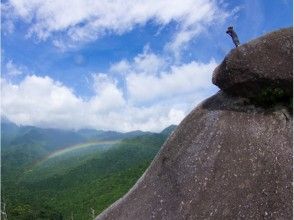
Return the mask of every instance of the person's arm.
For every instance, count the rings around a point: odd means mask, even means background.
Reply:
[[[232,31],[231,30],[227,30],[226,33],[230,35],[231,37],[232,35]]]

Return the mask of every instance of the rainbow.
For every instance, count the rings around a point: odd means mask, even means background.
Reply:
[[[97,145],[113,145],[117,143],[119,143],[119,141],[92,141],[94,142],[89,142],[72,145],[64,147],[63,148],[51,153],[39,160],[33,163],[33,165],[29,171],[32,171],[32,169],[38,166],[39,166],[50,159],[51,159],[55,157],[60,156],[67,153],[80,149],[86,148]]]

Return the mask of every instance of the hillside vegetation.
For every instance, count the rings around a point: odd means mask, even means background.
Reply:
[[[68,132],[51,129],[43,129],[32,127],[16,127],[12,124],[5,124],[2,134],[2,200],[6,205],[6,212],[9,219],[72,219],[92,219],[93,213],[98,214],[123,195],[130,189],[147,168],[169,134],[174,129],[169,129],[169,132],[158,133],[140,132],[139,131],[128,133],[108,132],[104,134],[100,131],[95,132],[87,130],[76,132]],[[66,146],[94,140],[98,143],[87,147],[74,149],[59,155],[53,152],[61,152]],[[54,139],[54,134],[58,135],[58,139]]]

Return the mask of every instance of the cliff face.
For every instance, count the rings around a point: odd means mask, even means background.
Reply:
[[[206,100],[193,110],[182,122],[165,143],[149,168],[132,189],[123,198],[119,200],[97,217],[97,219],[228,219],[292,219],[292,117],[288,110],[289,105],[285,102],[277,103],[271,103],[270,107],[259,106],[248,98],[254,98],[251,86],[257,91],[261,91],[249,83],[239,83],[247,80],[236,80],[250,77],[249,82],[254,82],[254,85],[263,89],[284,88],[282,97],[291,95],[285,91],[292,89],[292,56],[285,56],[288,52],[274,55],[287,66],[287,70],[291,68],[290,72],[285,73],[284,65],[274,65],[274,60],[265,61],[267,57],[273,57],[273,53],[285,46],[282,40],[273,41],[270,34],[231,51],[220,66],[215,70],[213,83],[223,82],[220,88],[224,90]],[[238,68],[244,68],[243,64],[230,66],[237,59],[241,59],[244,50],[249,48],[255,55],[253,64],[247,61],[247,67],[238,72]],[[280,35],[285,35],[291,44],[285,47],[292,49],[292,29],[276,32]],[[265,40],[267,43],[266,50],[252,45]],[[263,65],[271,65],[275,67],[275,72],[267,73],[262,72],[269,70]],[[263,59],[258,68],[251,68],[259,59]],[[241,93],[232,92],[241,85],[244,87]],[[273,81],[273,83],[262,84],[260,79],[266,79],[266,82]],[[246,94],[246,85],[250,85],[249,90]],[[280,85],[279,77],[283,78]],[[264,75],[257,77],[256,73]],[[262,56],[257,55],[262,52]]]

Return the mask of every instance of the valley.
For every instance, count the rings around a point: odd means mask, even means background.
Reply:
[[[34,127],[21,127],[5,121],[2,125],[2,202],[6,204],[6,212],[9,219],[88,219],[92,219],[93,213],[97,215],[119,198],[123,196],[135,183],[144,172],[168,136],[176,127],[172,126],[160,133],[143,132],[139,131],[126,133],[90,130],[68,131],[53,129],[45,129]]]

